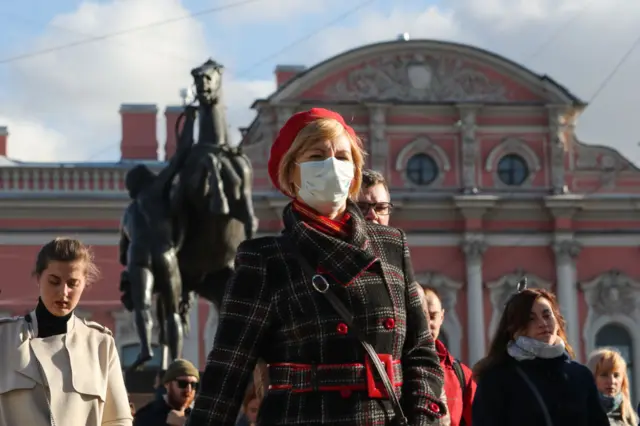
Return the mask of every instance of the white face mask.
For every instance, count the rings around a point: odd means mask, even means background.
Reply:
[[[308,205],[313,208],[321,214],[326,215],[331,213],[344,203],[348,197],[351,184],[354,177],[354,164],[348,161],[343,161],[339,160],[334,157],[330,157],[322,161],[311,161],[299,163],[301,180],[298,197]]]

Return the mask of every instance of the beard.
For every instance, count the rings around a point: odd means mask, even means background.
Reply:
[[[190,395],[184,396],[179,392],[174,393],[172,392],[167,392],[167,402],[170,407],[176,410],[181,411],[189,406],[194,399],[194,395]]]

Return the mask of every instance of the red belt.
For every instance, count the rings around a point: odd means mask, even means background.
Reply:
[[[268,363],[270,385],[269,390],[287,390],[297,393],[320,391],[336,391],[346,393],[353,391],[367,391],[370,398],[384,399],[388,398],[386,391],[373,366],[367,358],[364,364],[360,363],[338,364],[305,364],[282,362],[284,363]],[[402,386],[402,366],[400,360],[393,360],[392,355],[379,354],[379,358],[383,363],[393,386],[397,388]]]

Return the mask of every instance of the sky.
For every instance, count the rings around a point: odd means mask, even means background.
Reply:
[[[180,104],[180,89],[191,84],[189,70],[211,57],[226,66],[224,81],[229,123],[236,141],[240,138],[237,128],[249,125],[255,114],[249,107],[256,98],[264,98],[275,90],[274,70],[277,64],[312,65],[344,51],[366,44],[395,39],[399,33],[408,32],[412,39],[425,38],[466,43],[495,52],[560,82],[582,99],[591,103],[580,119],[576,134],[585,143],[612,146],[640,165],[640,130],[638,125],[640,98],[640,46],[612,73],[640,35],[640,0],[373,0],[243,0],[219,0],[23,0],[19,2],[5,2],[0,8],[0,126],[9,126],[9,157],[25,161],[118,161],[121,135],[119,107],[122,103],[156,103],[159,107]],[[159,113],[159,142],[164,142],[162,117]],[[169,24],[150,25],[172,19]],[[124,31],[120,36],[101,37]]]

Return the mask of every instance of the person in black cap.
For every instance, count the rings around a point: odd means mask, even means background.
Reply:
[[[159,426],[163,425],[174,426],[184,426],[190,412],[190,407],[195,397],[199,380],[199,370],[190,362],[183,359],[177,359],[170,364],[162,379],[162,383],[167,393],[161,398],[157,398],[137,411],[133,421],[134,426]]]

